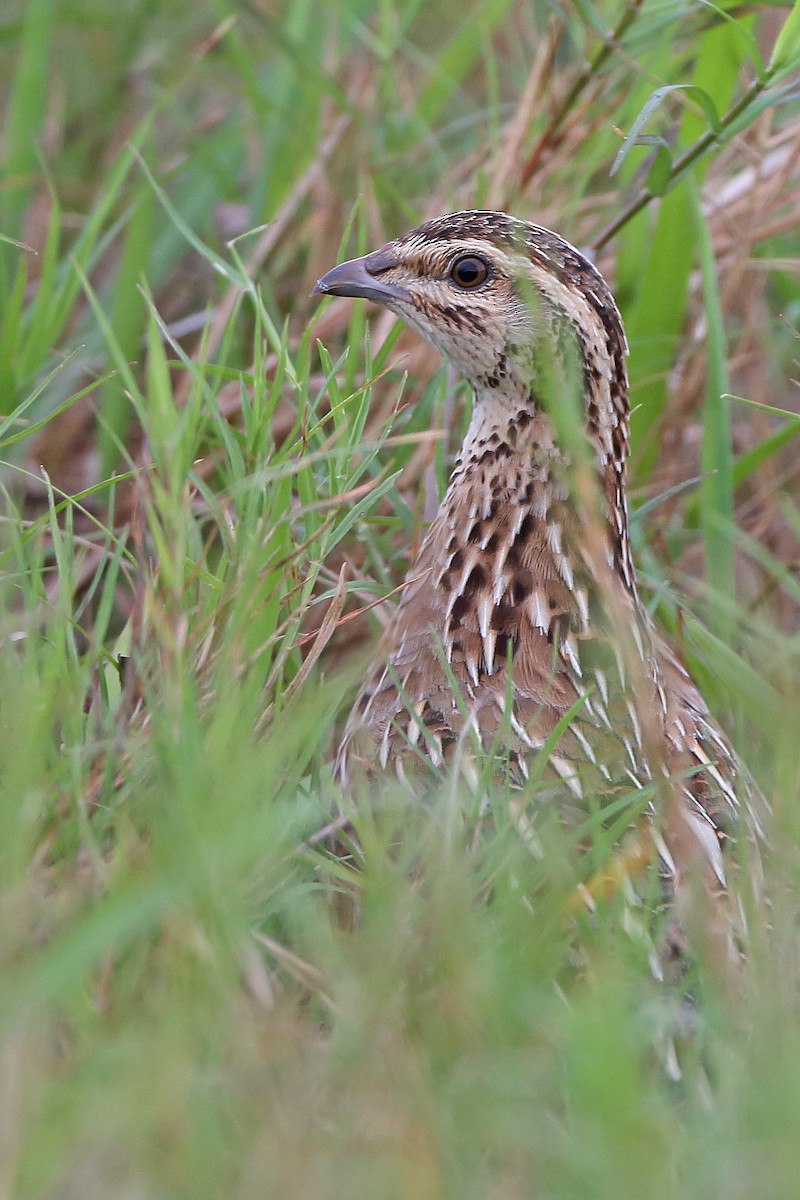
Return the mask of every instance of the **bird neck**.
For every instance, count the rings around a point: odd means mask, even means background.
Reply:
[[[627,382],[624,378],[613,401],[611,380],[585,370],[586,434],[596,469],[582,473],[576,468],[575,457],[566,451],[553,418],[534,391],[508,378],[501,387],[475,387],[472,418],[455,465],[447,493],[451,503],[467,491],[472,506],[486,515],[504,504],[525,507],[536,521],[559,526],[565,537],[564,551],[592,577],[610,570],[638,605],[630,540],[626,493],[627,426],[614,417],[617,410],[627,413]],[[598,542],[606,542],[598,560]],[[593,379],[595,385],[588,391],[588,380]]]

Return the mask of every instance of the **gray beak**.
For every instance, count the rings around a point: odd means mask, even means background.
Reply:
[[[366,256],[347,261],[335,267],[316,282],[313,293],[341,297],[363,298],[386,304],[394,300],[410,300],[410,294],[403,288],[379,277],[390,268],[396,265],[396,261],[382,249]]]

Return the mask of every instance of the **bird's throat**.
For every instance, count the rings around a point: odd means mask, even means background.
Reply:
[[[561,446],[551,417],[529,395],[524,397],[482,393],[475,397],[471,422],[455,464],[440,514],[446,525],[464,545],[477,542],[489,556],[499,540],[491,536],[494,529],[527,530],[540,547],[532,559],[543,579],[560,578],[569,587],[575,573],[585,577],[603,576],[593,581],[606,587],[610,572],[636,600],[624,486],[617,463],[596,451],[577,464]]]

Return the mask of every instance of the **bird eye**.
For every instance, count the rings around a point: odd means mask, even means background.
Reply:
[[[481,285],[487,278],[489,274],[489,266],[483,259],[473,255],[467,255],[456,259],[450,270],[450,277],[457,286],[464,289],[473,289]]]

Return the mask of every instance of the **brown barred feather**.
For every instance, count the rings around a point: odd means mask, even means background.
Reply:
[[[473,416],[440,508],[408,573],[401,599],[374,666],[357,699],[337,760],[337,773],[345,783],[357,765],[367,770],[394,768],[404,777],[422,760],[467,762],[473,741],[504,756],[513,779],[523,785],[531,763],[566,712],[576,710],[549,757],[548,772],[563,803],[654,783],[668,809],[655,843],[675,883],[701,859],[712,888],[725,884],[722,848],[737,809],[750,795],[744,772],[683,667],[657,633],[638,596],[629,536],[626,492],[629,416],[625,334],[614,299],[596,268],[568,243],[546,229],[494,212],[462,212],[435,219],[368,256],[337,266],[316,285],[321,293],[367,297],[384,304],[425,337],[467,380],[473,389]],[[575,396],[582,403],[588,446],[573,446],[558,410]],[[473,287],[460,285],[454,266],[466,257],[486,266],[486,277]]]

